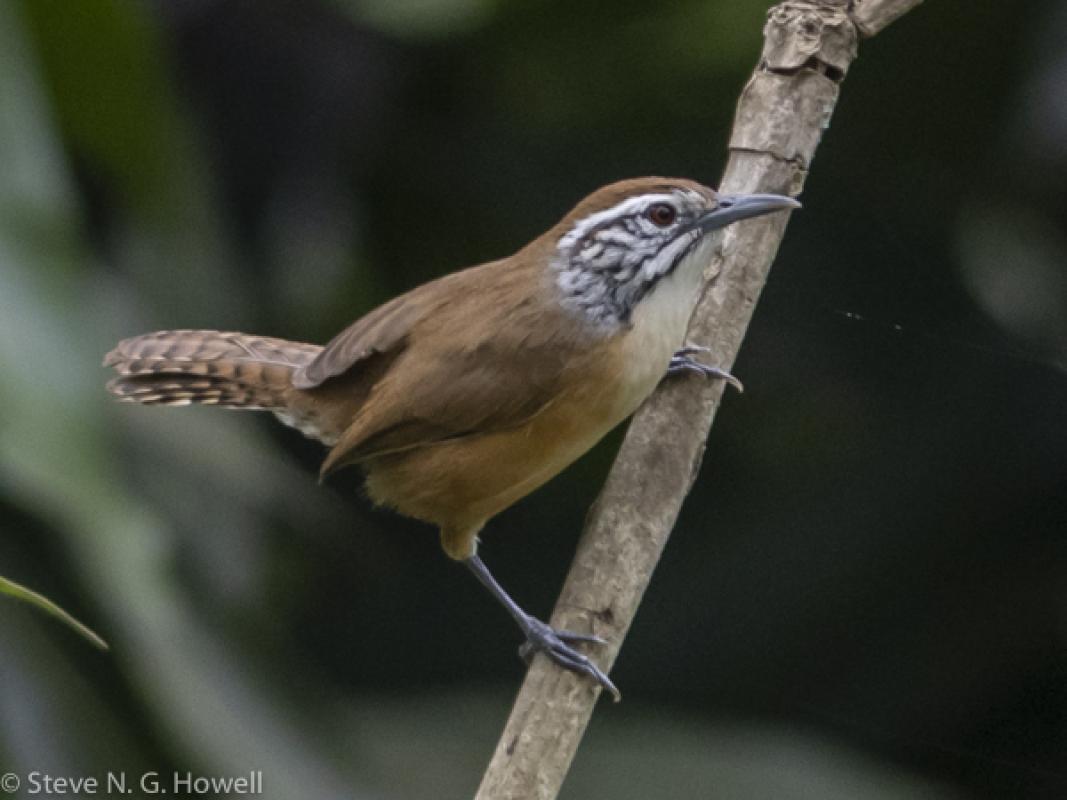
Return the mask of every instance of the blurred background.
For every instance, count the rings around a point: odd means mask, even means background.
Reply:
[[[111,642],[104,654],[32,608],[0,598],[0,772],[99,775],[111,771],[238,775],[262,769],[266,798],[462,798],[474,793],[522,676],[515,626],[465,572],[442,556],[432,529],[370,508],[353,473],[316,486],[321,447],[262,415],[123,407],[108,402],[100,359],[118,338],[164,327],[217,327],[322,343],[363,312],[430,277],[514,252],[603,182],[650,173],[718,181],[735,101],[758,56],[767,3],[691,0],[670,3],[466,0],[167,0],[4,0],[0,19],[0,574],[49,594]],[[562,796],[569,798],[1034,798],[1067,796],[1067,110],[1067,2],[939,0],[924,5],[860,49],[735,369],[747,392],[727,393],[702,470],[614,672],[625,702],[600,705]],[[532,612],[548,614],[567,570],[579,529],[617,448],[619,432],[562,476],[491,523],[481,551],[504,585]]]

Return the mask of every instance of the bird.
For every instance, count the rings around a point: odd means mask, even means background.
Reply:
[[[646,176],[610,183],[586,197],[549,229],[509,257],[454,272],[414,288],[365,314],[323,346],[243,333],[205,330],[160,330],[120,341],[103,359],[115,372],[106,389],[121,402],[166,406],[205,405],[266,411],[329,448],[320,470],[320,480],[349,465],[363,469],[367,493],[374,503],[437,526],[444,553],[465,565],[512,616],[527,640],[519,651],[527,661],[541,652],[561,667],[584,675],[619,699],[617,686],[577,645],[603,646],[606,640],[590,634],[555,629],[522,609],[495,579],[478,554],[478,536],[488,521],[566,468],[636,410],[666,375],[690,371],[741,386],[728,372],[699,358],[707,349],[687,344],[684,336],[707,266],[720,246],[723,228],[744,219],[800,207],[796,199],[776,194],[720,194],[694,180]]]

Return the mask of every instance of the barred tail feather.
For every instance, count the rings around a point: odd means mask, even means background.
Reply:
[[[104,365],[114,368],[118,374],[107,385],[107,389],[122,402],[174,406],[205,404],[231,408],[258,409],[287,413],[292,388],[291,377],[296,369],[311,361],[322,350],[319,346],[239,333],[208,331],[177,330],[151,333],[122,341],[104,358]]]

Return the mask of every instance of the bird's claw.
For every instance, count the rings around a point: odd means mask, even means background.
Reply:
[[[694,345],[687,345],[675,352],[670,361],[667,372],[669,376],[685,372],[695,372],[706,377],[724,380],[739,392],[744,392],[743,384],[730,373],[718,367],[708,365],[695,360],[691,356],[700,353],[710,352],[708,348]]]
[[[607,645],[606,639],[593,635],[555,629],[535,618],[529,616],[522,627],[528,640],[519,648],[519,656],[529,665],[537,652],[543,653],[552,661],[563,668],[586,676],[595,681],[612,695],[615,702],[621,701],[621,694],[615,685],[601,669],[586,656],[569,645],[576,643],[587,643],[599,645]]]

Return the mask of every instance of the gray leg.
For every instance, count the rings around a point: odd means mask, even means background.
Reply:
[[[527,640],[520,649],[520,654],[528,664],[535,653],[541,652],[561,667],[590,677],[611,693],[617,703],[621,698],[621,694],[609,678],[587,657],[569,645],[580,642],[604,645],[606,641],[594,635],[554,629],[523,611],[497,582],[479,556],[473,555],[463,561],[476,577],[505,608],[518,624]]]

